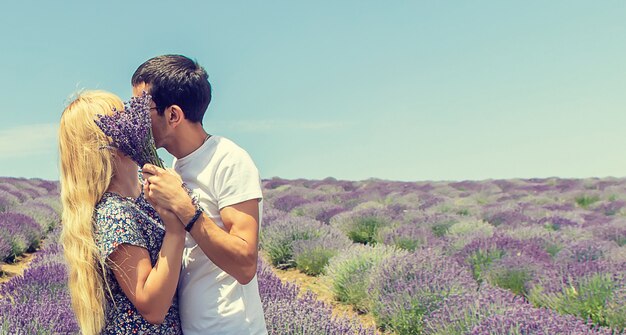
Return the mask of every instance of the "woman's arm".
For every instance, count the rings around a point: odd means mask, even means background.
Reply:
[[[163,322],[171,305],[177,287],[181,266],[185,236],[185,232],[182,225],[174,214],[170,212],[159,211],[166,227],[166,231],[156,264],[152,268],[148,249],[128,244],[121,244],[109,255],[109,263],[115,276],[123,291],[139,312],[147,321],[153,324],[159,324]]]

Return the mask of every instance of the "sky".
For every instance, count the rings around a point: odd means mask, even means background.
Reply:
[[[23,1],[4,2],[0,16],[0,93],[2,97],[0,132],[0,176],[59,179],[57,136],[59,117],[73,93],[86,89],[101,89],[113,92],[126,101],[131,95],[130,77],[143,61],[160,54],[183,54],[198,61],[207,70],[213,89],[213,100],[203,120],[207,132],[230,138],[250,153],[263,177],[362,180],[370,178],[408,181],[559,177],[563,178],[626,177],[626,1],[599,2],[568,0],[542,1],[204,1]],[[162,159],[171,164],[171,156],[161,150]]]

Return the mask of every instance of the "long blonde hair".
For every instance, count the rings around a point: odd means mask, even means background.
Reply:
[[[110,141],[94,121],[98,114],[111,115],[113,106],[121,111],[124,105],[116,95],[102,91],[86,91],[78,95],[63,112],[60,123],[59,134],[61,199],[63,207],[61,240],[69,272],[69,280],[68,284],[73,308],[82,334],[90,335],[99,333],[104,326],[106,305],[105,292],[107,285],[104,273],[104,264],[94,240],[93,216],[95,207],[109,186],[114,173],[113,152],[101,149]]]

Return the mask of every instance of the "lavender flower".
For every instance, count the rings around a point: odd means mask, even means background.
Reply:
[[[342,213],[333,217],[330,223],[330,225],[337,228],[347,234],[350,239],[357,243],[370,244],[375,244],[379,240],[378,233],[379,229],[389,224],[391,213],[385,210],[374,208],[367,208],[363,209],[356,209],[352,211]]]
[[[329,260],[326,270],[325,271],[332,284],[332,290],[337,300],[344,302],[353,306],[354,309],[360,311],[367,311],[372,300],[368,295],[367,288],[371,274],[381,263],[386,263],[389,258],[400,255],[408,255],[406,251],[398,249],[394,247],[380,244],[374,246],[354,244]]]
[[[11,212],[24,214],[31,217],[40,225],[42,232],[48,232],[54,228],[60,222],[60,218],[58,213],[48,205],[30,200],[19,206],[11,210]]]
[[[329,224],[331,218],[337,214],[338,214],[347,210],[343,207],[327,201],[316,201],[308,203],[304,203],[296,208],[294,212],[298,215],[301,215],[313,218],[317,220],[326,224]],[[279,200],[284,199],[284,197],[277,200],[274,204],[278,209],[278,204]]]
[[[371,298],[373,315],[379,327],[393,330],[399,334],[420,334],[423,330],[423,318],[442,307],[448,299],[453,299],[458,296],[477,291],[478,286],[466,268],[453,260],[432,250],[421,250],[412,254],[401,256],[392,257],[386,260],[371,276],[369,288],[369,294]]]
[[[297,194],[288,194],[278,198],[272,201],[273,207],[277,209],[282,211],[289,212],[298,207],[309,202],[309,200],[305,199],[301,196]]]
[[[293,251],[293,256],[297,268],[301,271],[309,275],[315,276],[322,273],[329,260],[341,250],[349,247],[352,243],[346,235],[330,226],[324,226],[319,233],[323,234],[319,237],[308,240],[302,240],[294,241],[292,245]]]
[[[283,211],[278,210],[273,208],[269,206],[264,206],[263,210],[262,223],[263,227],[267,227],[271,225],[275,222],[285,218],[289,214]]]
[[[565,335],[576,334],[585,335],[598,334],[609,335],[614,334],[610,329],[604,328],[591,328],[581,319],[567,315],[561,315],[552,310],[525,307],[521,307],[508,311],[503,314],[496,314],[485,319],[478,325],[472,329],[469,335],[494,335],[499,334],[526,335],[534,334],[541,335]]]
[[[3,191],[14,196],[19,199],[20,202],[23,202],[31,198],[30,194],[20,191],[15,185],[8,183],[0,183],[0,191]]]
[[[9,237],[3,234],[0,234],[0,261],[3,261],[8,258],[8,257],[11,253],[12,248],[11,247],[11,242],[9,239]],[[0,276],[2,275],[2,271],[0,269]]]
[[[509,291],[486,284],[480,287],[479,291],[469,291],[459,295],[456,295],[446,298],[442,306],[430,314],[424,316],[423,322],[424,326],[424,334],[435,335],[464,335],[482,320],[490,315],[502,314],[510,310],[526,306],[530,307],[522,298],[513,294]]]
[[[319,237],[328,232],[329,226],[323,224],[310,218],[287,215],[275,220],[261,231],[260,238],[260,247],[270,259],[271,264],[279,268],[290,268],[296,265],[293,256],[293,245],[294,241],[303,240],[307,240]]]
[[[50,245],[37,253],[35,258],[23,275],[14,277],[0,287],[0,334],[79,334],[79,329],[73,313],[70,307],[70,298],[67,289],[67,273],[61,248],[57,243],[59,232],[58,230],[49,235],[48,241]]]
[[[3,259],[10,262],[27,251],[32,251],[39,246],[43,231],[34,219],[24,214],[9,212],[0,213],[0,238],[8,242],[11,246],[10,254],[0,255]]]
[[[626,220],[622,219],[618,219],[608,224],[599,226],[593,230],[594,235],[604,240],[613,241],[619,246],[623,246],[626,245]]]
[[[495,226],[504,225],[513,225],[525,223],[532,222],[532,219],[526,215],[525,216],[524,210],[521,206],[517,205],[513,207],[496,205],[498,206],[491,206],[484,209],[483,218],[486,221]]]
[[[404,250],[413,251],[420,248],[432,247],[440,242],[434,235],[431,229],[427,227],[415,225],[411,223],[403,224],[382,233],[382,242],[388,245],[394,245],[399,248]]]
[[[308,292],[299,297],[299,288],[294,284],[282,282],[265,263],[259,261],[257,273],[259,285],[259,290],[269,334],[326,334],[330,335],[339,334],[375,335],[375,329],[360,326],[356,320],[333,315],[331,306],[318,300],[312,293]]]
[[[95,120],[96,124],[101,128],[104,133],[112,139],[112,146],[120,150],[132,159],[140,166],[149,163],[164,168],[164,166],[156,151],[156,148],[152,134],[149,102],[152,98],[144,91],[141,97],[132,97],[129,101],[124,103],[125,107],[124,111],[117,111],[114,107],[114,113],[111,115],[98,115],[100,120]]]
[[[19,198],[12,194],[6,191],[2,190],[0,190],[0,212],[3,212],[8,210],[18,205],[20,202]]]
[[[543,249],[541,240],[529,239],[522,241],[507,236],[499,235],[495,235],[488,238],[481,238],[474,240],[465,246],[460,252],[456,253],[457,260],[460,262],[465,262],[470,265],[474,278],[481,282],[484,279],[485,271],[489,269],[493,262],[506,256],[526,256],[534,262],[545,264],[551,262],[551,256]]]

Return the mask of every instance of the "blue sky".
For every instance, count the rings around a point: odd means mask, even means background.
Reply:
[[[196,59],[208,70],[215,97],[203,121],[208,132],[231,138],[250,153],[264,177],[321,179],[330,176],[340,179],[445,180],[546,177],[621,177],[626,175],[626,93],[626,1],[550,1],[429,1],[244,1],[117,1],[97,2],[75,1],[14,1],[3,5],[0,23],[0,89],[3,99],[0,127],[0,175],[58,179],[57,124],[68,97],[79,89],[105,89],[127,99],[131,96],[130,77],[138,65],[150,57],[167,53],[180,53]]]

